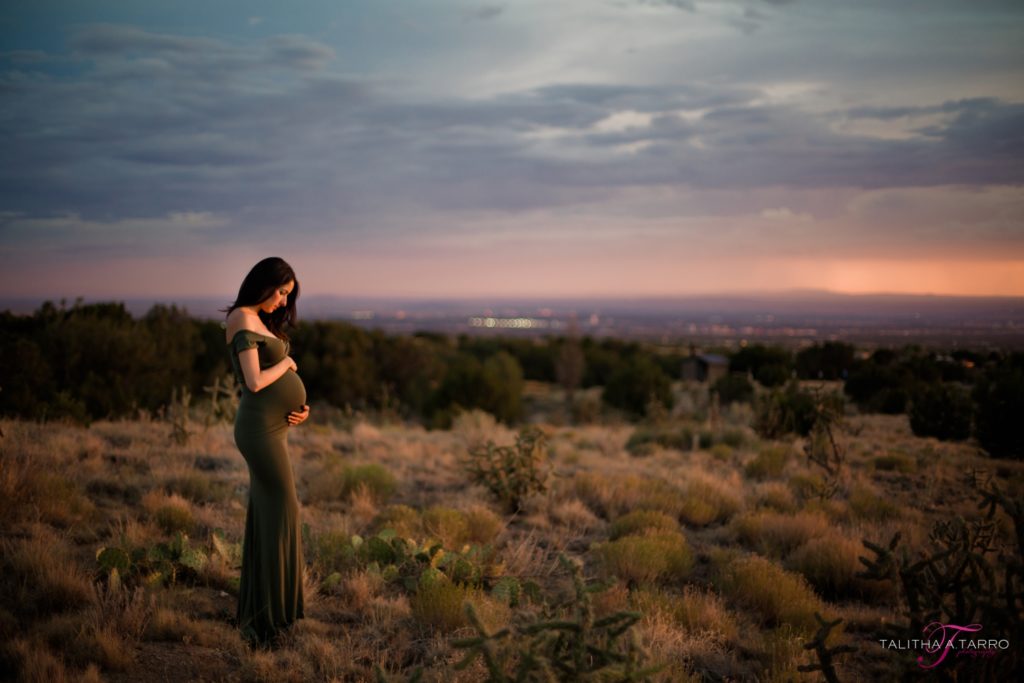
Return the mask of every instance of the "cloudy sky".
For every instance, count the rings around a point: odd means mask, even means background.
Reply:
[[[293,263],[305,292],[350,295],[560,296],[653,295],[819,288],[838,291],[1024,295],[1024,2],[947,0],[523,0],[492,2],[405,0],[230,1],[34,0],[0,7],[0,256],[6,297],[233,296],[247,269],[261,257],[278,254]]]

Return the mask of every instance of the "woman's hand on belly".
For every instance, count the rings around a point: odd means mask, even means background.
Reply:
[[[303,405],[303,411],[294,411],[288,414],[288,425],[295,426],[302,423],[309,417],[309,405]]]

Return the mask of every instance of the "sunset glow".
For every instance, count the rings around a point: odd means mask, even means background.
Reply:
[[[370,296],[629,296],[816,289],[845,292],[1024,296],[1024,84],[1020,56],[1024,6],[1017,2],[971,3],[936,0],[923,23],[919,9],[899,3],[764,2],[760,0],[519,3],[318,3],[293,13],[272,2],[176,3],[174,11],[116,3],[93,7],[44,0],[0,9],[0,82],[5,92],[0,124],[7,162],[0,171],[0,258],[8,297],[230,296],[248,267],[266,255],[282,255],[300,272],[306,293]]]

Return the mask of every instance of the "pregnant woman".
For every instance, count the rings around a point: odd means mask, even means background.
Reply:
[[[299,284],[290,265],[273,256],[257,263],[243,280],[236,301],[226,309],[227,342],[234,372],[243,389],[234,426],[234,439],[247,464],[250,476],[250,489],[243,542],[243,554],[237,613],[238,625],[246,639],[255,644],[266,643],[304,614],[303,563],[298,504],[287,446],[287,429],[308,419],[305,388],[289,355],[289,342],[283,327],[295,324]]]

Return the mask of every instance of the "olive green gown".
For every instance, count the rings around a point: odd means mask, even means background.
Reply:
[[[304,616],[303,575],[303,557],[298,504],[286,440],[289,427],[287,413],[301,410],[306,398],[304,385],[296,373],[290,369],[272,384],[255,393],[246,388],[238,357],[241,351],[256,347],[261,370],[274,365],[285,357],[289,349],[287,341],[242,329],[237,332],[229,345],[231,361],[242,390],[234,427],[235,441],[249,468],[250,488],[243,543],[243,553],[237,613],[238,626],[249,641],[266,642],[282,629]]]

